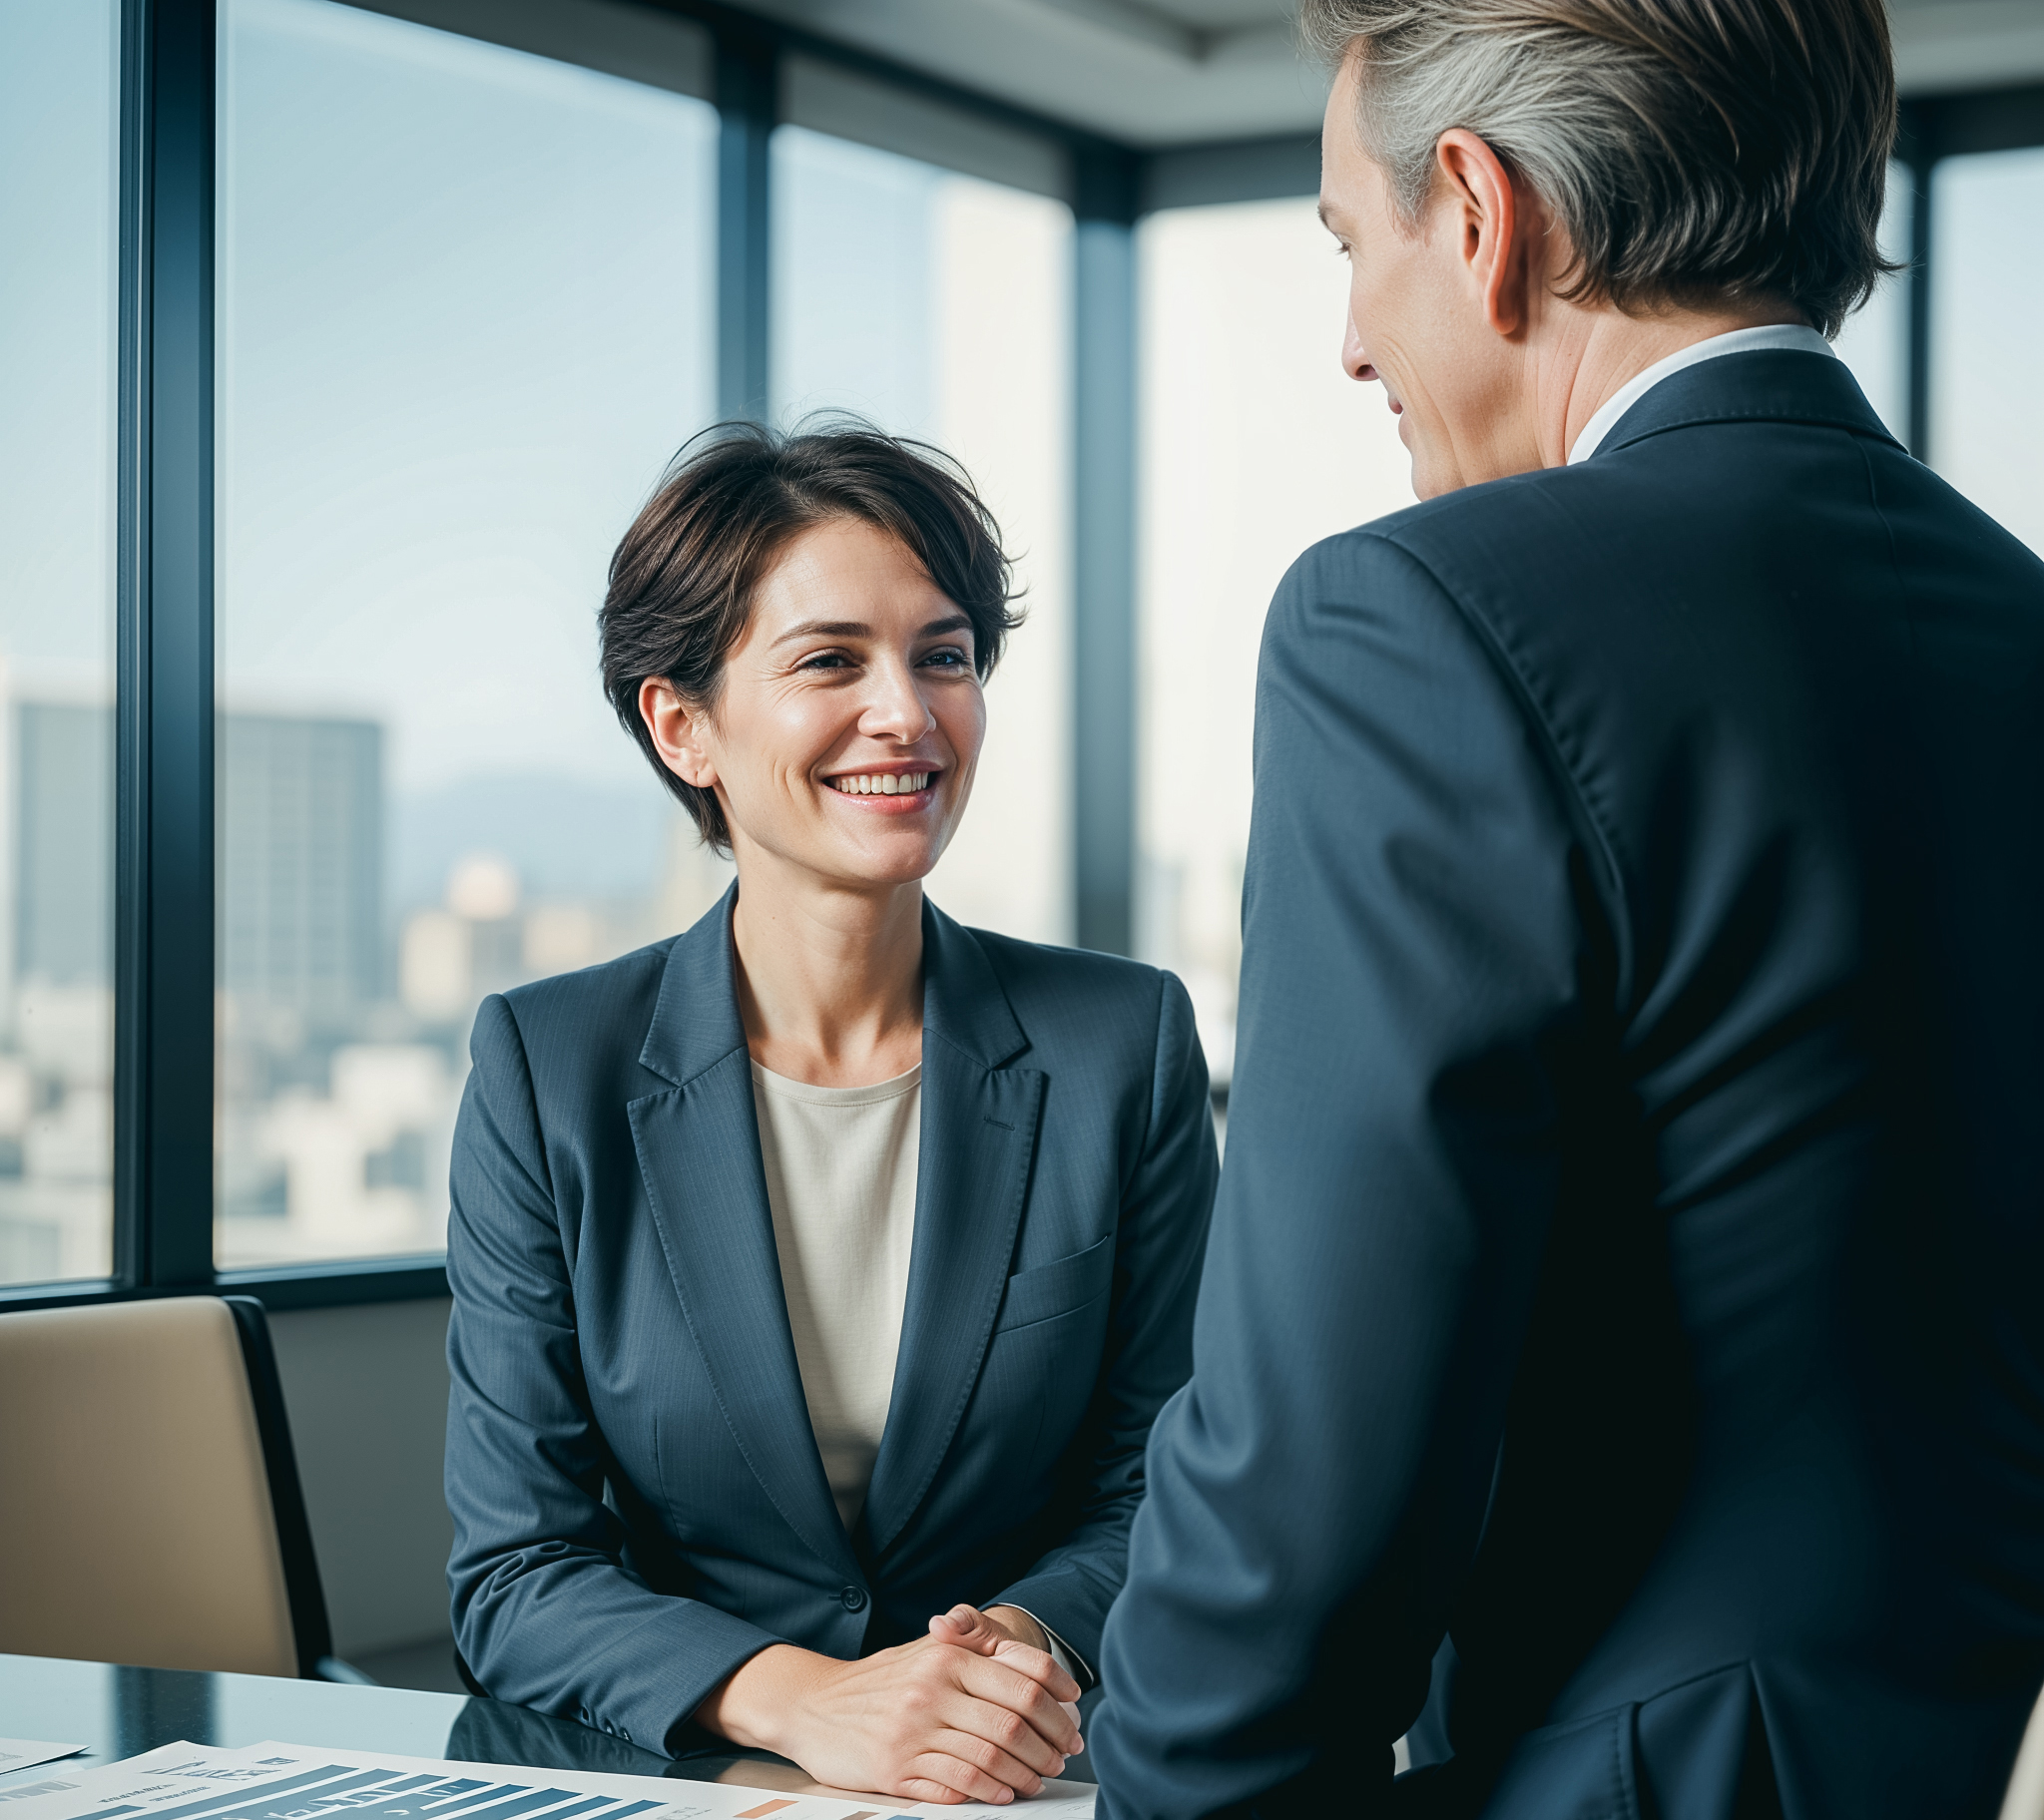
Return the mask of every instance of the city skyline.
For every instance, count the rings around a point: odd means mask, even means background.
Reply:
[[[480,773],[434,792],[393,793],[381,758],[385,727],[374,719],[229,708],[218,722],[221,984],[216,1056],[218,1254],[223,1267],[439,1249],[444,1235],[446,1169],[474,1009],[487,992],[603,960],[679,930],[711,905],[730,876],[649,774],[639,794],[543,773]],[[113,897],[113,710],[105,703],[8,689],[0,668],[4,744],[6,970],[0,1002],[0,1282],[107,1274],[112,1152]],[[506,814],[522,798],[541,798],[550,813],[518,823]],[[573,807],[584,811],[578,833],[558,840]],[[484,814],[459,814],[463,795]]]

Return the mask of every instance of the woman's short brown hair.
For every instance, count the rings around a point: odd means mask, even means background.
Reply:
[[[1456,127],[1476,134],[1544,200],[1568,233],[1576,264],[1567,296],[1608,300],[1627,312],[1724,299],[1788,301],[1828,337],[1891,268],[1876,244],[1898,108],[1883,0],[1302,0],[1299,24],[1308,41],[1332,58],[1358,58],[1361,143],[1388,175],[1402,217],[1413,222],[1433,185],[1438,137]]]
[[[717,424],[684,447],[614,553],[600,625],[602,679],[614,711],[713,848],[728,851],[731,833],[716,792],[689,784],[665,766],[639,709],[639,690],[648,679],[664,680],[691,707],[715,708],[728,654],[744,637],[755,591],[784,547],[803,530],[833,519],[856,519],[898,538],[972,625],[976,669],[982,681],[992,672],[1020,615],[1013,612],[1012,564],[1002,549],[998,525],[959,464],[935,448],[843,419],[786,433],[754,423]]]

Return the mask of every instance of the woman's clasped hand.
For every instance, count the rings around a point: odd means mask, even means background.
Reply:
[[[990,1614],[962,1605],[930,1619],[930,1635],[848,1662],[790,1645],[774,1645],[754,1656],[705,1702],[697,1718],[736,1743],[777,1751],[826,1785],[949,1805],[968,1800],[1000,1804],[1036,1792],[1083,1748],[1074,1706],[1081,1689],[1049,1653],[1022,1640]],[[1017,1627],[1036,1628],[1018,1611]]]

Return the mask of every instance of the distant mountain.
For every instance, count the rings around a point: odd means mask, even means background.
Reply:
[[[389,906],[398,914],[441,900],[450,868],[465,854],[484,852],[500,855],[518,871],[526,898],[567,897],[605,899],[651,894],[661,879],[672,823],[681,810],[650,775],[639,789],[593,784],[555,774],[485,775],[431,790],[394,796],[389,806]]]

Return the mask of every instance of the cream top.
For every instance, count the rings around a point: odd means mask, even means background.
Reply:
[[[753,1062],[752,1071],[763,1161],[783,1290],[807,1409],[832,1495],[848,1531],[863,1507],[888,1411],[904,1313],[914,1227],[920,1121],[920,1066],[885,1083],[850,1089],[821,1088],[780,1077]]]
[[[847,1090],[816,1087],[782,1077],[751,1063],[762,1155],[784,1296],[808,1414],[833,1500],[848,1532],[862,1511],[890,1404],[912,1253],[920,1125],[920,1066],[885,1083]],[[1089,1666],[1046,1624],[1052,1655],[1083,1687],[1092,1679]]]

